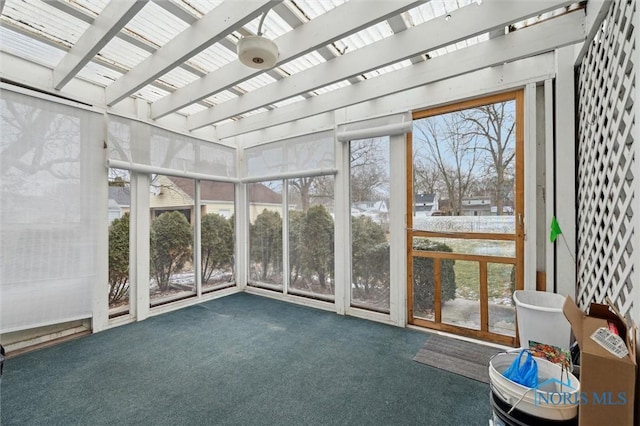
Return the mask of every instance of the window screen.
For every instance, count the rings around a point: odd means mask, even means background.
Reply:
[[[103,116],[97,113],[3,89],[0,93],[0,131],[2,138],[0,144],[0,291],[0,332],[7,332],[92,317],[92,291],[97,279],[98,235],[106,218],[102,200],[96,190],[102,185],[105,173],[103,150]]]
[[[243,178],[248,181],[255,181],[272,179],[291,176],[307,176],[314,175],[335,173],[334,136],[333,132],[321,132],[251,147],[245,150],[246,163]]]

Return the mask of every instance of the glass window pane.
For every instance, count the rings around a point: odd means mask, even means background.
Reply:
[[[413,186],[414,190],[413,229],[441,232],[472,232],[515,233],[514,207],[515,203],[515,100],[501,102],[414,120],[412,137],[413,149]],[[458,218],[449,216],[463,216]]]
[[[282,291],[283,287],[282,230],[283,199],[282,195],[283,187],[283,181],[268,181],[259,183],[248,184],[249,198],[249,213],[250,217],[249,236],[250,251],[249,256],[249,284],[266,288]]]
[[[288,184],[288,207],[289,277],[289,292],[294,294],[331,300],[334,300],[334,212],[333,208],[334,198],[334,175],[289,179]]]
[[[109,316],[113,317],[129,314],[129,255],[130,251],[129,240],[130,214],[131,196],[129,171],[110,168],[108,178],[108,210],[109,232]]]
[[[196,292],[195,283],[195,273],[193,263],[193,232],[195,183],[193,179],[181,178],[159,175],[153,175],[150,187],[150,212],[151,218],[150,241],[150,300],[152,306],[190,297],[195,296]]]
[[[480,282],[479,262],[463,260],[455,260],[453,267],[453,276],[454,282],[448,282],[445,276],[445,271],[442,271],[443,298],[442,313],[442,322],[445,323],[472,329],[480,329]]]
[[[390,137],[380,137],[353,141],[350,142],[350,188],[352,256],[351,263],[352,276],[351,293],[351,305],[382,312],[389,312],[390,299],[389,197],[390,191],[389,164]]]
[[[413,281],[412,285],[413,311],[413,317],[433,321],[435,321],[435,308],[434,304],[435,296],[434,259],[422,257],[413,257],[412,266],[413,264]],[[446,261],[452,263],[454,261]]]
[[[476,239],[446,238],[429,237],[429,241],[435,244],[441,244],[450,248],[453,253],[467,254],[485,256],[511,257],[515,257],[515,241],[494,240]],[[423,239],[414,236],[414,247],[417,241]]]
[[[456,278],[456,268],[457,260],[447,259],[436,259],[429,257],[413,256],[413,313],[414,317],[435,321],[436,277],[437,263],[439,270],[440,299],[444,319],[444,314],[445,304],[455,299],[457,295]],[[451,248],[444,244],[423,238],[413,238],[413,251],[419,251],[426,252],[430,251],[441,252],[450,252]]]
[[[515,265],[511,264],[491,263],[487,263],[488,298],[489,316],[489,331],[496,333],[515,337],[515,308],[512,295],[515,290]]]
[[[228,287],[235,284],[234,256],[235,242],[235,185],[231,183],[207,181],[202,180],[200,184],[201,232],[201,273],[202,293]]]

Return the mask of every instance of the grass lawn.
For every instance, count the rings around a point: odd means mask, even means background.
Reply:
[[[511,241],[485,240],[475,240],[448,238],[435,238],[431,240],[446,244],[452,249],[454,253],[473,254],[489,256],[515,257],[515,243]],[[513,265],[498,263],[488,263],[487,267],[488,291],[489,301],[504,304],[512,303],[511,276]],[[479,296],[479,262],[462,260],[456,260],[454,266],[456,281],[456,296],[463,299],[478,300]]]

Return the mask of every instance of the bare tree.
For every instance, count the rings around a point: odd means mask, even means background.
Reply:
[[[351,182],[350,186],[351,190],[351,198],[352,202],[372,201],[379,201],[388,198],[388,194],[381,193],[380,189],[388,180],[387,169],[386,165],[381,163],[381,160],[389,156],[381,152],[382,146],[373,139],[351,141],[350,154]]]
[[[481,156],[477,146],[477,139],[470,130],[468,121],[463,120],[459,112],[454,112],[448,114],[420,120],[414,123],[414,143],[422,143],[423,147],[417,146],[414,156],[414,164],[420,161],[429,162],[435,167],[439,174],[448,197],[452,214],[461,215],[463,199],[468,196],[475,178],[474,171]]]
[[[417,159],[413,166],[414,181],[413,186],[415,193],[433,194],[440,191],[442,182],[438,169],[429,161],[424,161],[424,159]]]
[[[486,173],[493,178],[493,188],[498,216],[504,213],[504,202],[509,191],[508,184],[512,183],[513,163],[515,156],[515,123],[513,101],[507,101],[482,106],[466,110],[460,112],[460,116],[472,126],[467,126],[466,136],[474,136],[478,139],[477,149],[485,151],[489,154],[483,158]]]
[[[310,208],[311,189],[316,178],[317,177],[305,177],[301,178],[289,179],[289,185],[290,185],[297,189],[297,191],[300,197],[302,211],[306,212]]]

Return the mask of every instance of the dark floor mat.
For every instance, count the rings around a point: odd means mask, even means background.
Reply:
[[[503,351],[497,348],[449,337],[432,334],[413,359],[418,362],[489,384],[488,365],[492,356]]]

